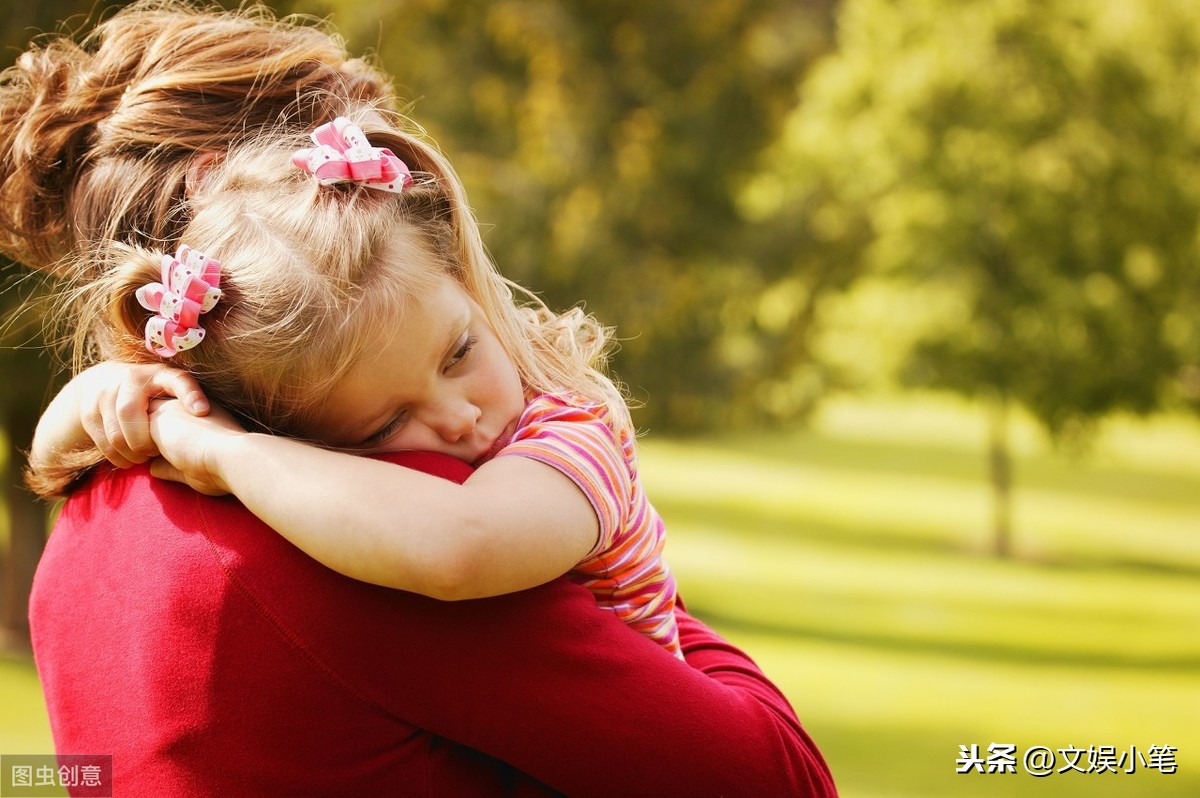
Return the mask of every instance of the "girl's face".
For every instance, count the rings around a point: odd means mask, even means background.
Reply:
[[[447,278],[419,302],[411,302],[398,325],[380,329],[374,341],[333,390],[316,415],[312,432],[329,446],[365,453],[416,450],[445,453],[475,466],[491,458],[509,441],[526,402],[517,370],[477,304],[454,280]]]

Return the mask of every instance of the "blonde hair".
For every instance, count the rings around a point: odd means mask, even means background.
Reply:
[[[296,437],[308,436],[310,413],[358,358],[374,331],[396,324],[407,303],[420,300],[440,278],[451,277],[477,302],[514,364],[525,388],[540,392],[575,392],[606,406],[615,431],[633,433],[622,392],[603,371],[610,332],[578,308],[559,315],[499,273],[485,249],[459,179],[445,157],[412,125],[362,108],[356,118],[374,146],[389,147],[417,175],[417,184],[396,195],[351,184],[324,186],[289,163],[292,153],[309,142],[286,133],[231,151],[193,196],[182,241],[222,262],[222,299],[202,321],[208,333],[200,346],[178,353],[170,362],[195,374],[211,398],[235,412],[250,426]],[[160,254],[118,245],[99,250],[102,275],[76,289],[75,352],[77,369],[96,358],[95,335],[105,338],[105,355],[128,361],[154,362],[143,341],[148,315],[133,295],[138,286],[158,279]]]
[[[391,103],[390,83],[379,69],[349,56],[342,41],[329,31],[296,18],[278,19],[264,6],[250,5],[235,11],[188,0],[140,0],[102,22],[77,44],[67,35],[54,35],[34,44],[0,75],[0,252],[35,269],[61,272],[63,258],[96,241],[121,241],[148,246],[175,240],[186,221],[183,211],[188,169],[199,154],[223,152],[271,127],[311,128],[355,102]],[[91,262],[74,258],[77,267]]]

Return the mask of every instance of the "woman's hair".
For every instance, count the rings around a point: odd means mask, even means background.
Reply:
[[[402,313],[441,279],[452,278],[477,302],[514,363],[524,386],[534,391],[574,391],[607,406],[616,429],[633,433],[622,393],[602,371],[610,332],[577,308],[560,315],[500,275],[484,247],[458,177],[442,154],[399,117],[361,108],[356,119],[373,146],[390,148],[413,172],[417,182],[397,195],[350,183],[325,186],[290,162],[293,151],[310,143],[296,135],[278,135],[232,150],[191,195],[182,242],[222,262],[221,301],[201,319],[207,333],[201,344],[172,356],[170,363],[194,374],[211,398],[239,415],[251,427],[302,438],[310,437],[310,416],[369,344],[371,334],[402,322]],[[136,288],[159,279],[162,253],[118,244],[97,250],[99,278],[86,280],[75,292],[75,361],[78,369],[96,358],[95,335],[104,337],[104,356],[132,362],[158,361],[146,348],[143,330],[150,315],[136,300]]]
[[[309,129],[358,102],[391,105],[389,82],[380,70],[349,56],[341,40],[327,30],[289,18],[280,21],[264,6],[250,5],[234,12],[193,0],[139,0],[98,25],[78,43],[65,35],[52,35],[37,41],[0,75],[0,253],[33,268],[61,273],[64,258],[100,240],[159,246],[176,240],[185,220],[183,209],[188,172],[198,156],[223,152],[269,128]]]

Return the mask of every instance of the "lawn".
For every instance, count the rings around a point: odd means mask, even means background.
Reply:
[[[1025,420],[1016,425],[1015,557],[1005,561],[991,557],[981,415],[969,405],[924,397],[832,402],[808,431],[683,441],[651,437],[643,443],[643,471],[649,492],[669,523],[668,555],[691,610],[748,650],[786,693],[829,759],[844,796],[1200,796],[1200,424],[1175,417],[1107,424],[1086,459],[1057,454]],[[25,663],[0,661],[0,752],[33,753],[51,750],[33,670]],[[1060,749],[1110,746],[1126,759],[1115,773],[1054,772],[1041,778],[1026,774],[1021,755],[1035,745],[1053,750],[1056,770],[1070,766]],[[976,744],[984,758],[991,743],[1015,745],[1017,773],[955,773],[961,746]],[[1149,766],[1151,746],[1172,746],[1178,772],[1169,775]]]
[[[670,524],[668,554],[690,608],[747,649],[782,687],[825,752],[845,796],[1025,795],[1086,796],[1200,795],[1200,503],[1200,425],[1179,418],[1109,424],[1085,460],[1055,453],[1026,421],[1017,425],[1016,556],[1003,562],[990,556],[989,501],[983,455],[984,421],[977,411],[956,402],[926,399],[842,402],[829,406],[810,431],[699,442],[646,441],[643,468],[648,489]],[[1064,771],[1037,778],[1026,773],[1020,755],[1035,745],[1053,749],[1058,771],[1072,761],[1057,749],[1110,746],[1127,757],[1120,773]],[[955,773],[961,745],[977,744],[985,759],[990,743],[1015,745],[1017,773]],[[1174,746],[1178,773],[1167,774],[1141,766],[1151,746]]]

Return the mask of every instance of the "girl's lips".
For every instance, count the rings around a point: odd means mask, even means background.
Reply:
[[[487,451],[473,462],[472,466],[477,467],[490,460],[496,456],[502,449],[508,445],[515,433],[515,421],[510,423],[493,442]]]

